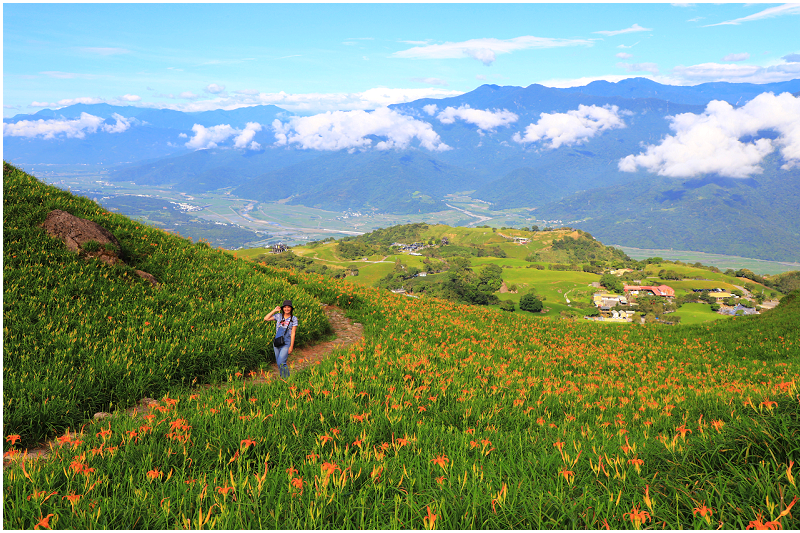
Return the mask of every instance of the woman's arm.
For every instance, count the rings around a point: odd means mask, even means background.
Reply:
[[[273,316],[276,313],[280,311],[280,306],[276,306],[273,310],[268,313],[264,318],[265,321],[270,320]]]

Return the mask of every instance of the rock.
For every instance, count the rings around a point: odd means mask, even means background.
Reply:
[[[135,270],[135,273],[144,279],[151,283],[151,285],[157,288],[160,286],[160,285],[154,276],[144,271],[139,270]]]
[[[98,255],[111,256],[118,260],[116,253],[105,249],[107,245],[111,245],[117,251],[121,245],[113,234],[95,222],[80,218],[61,210],[53,210],[47,216],[42,226],[50,236],[58,238],[65,242],[69,250],[79,253],[87,242],[94,241],[100,245],[101,253],[98,249]]]
[[[94,257],[110,265],[118,263],[124,263],[117,255],[120,248],[120,243],[112,233],[97,223],[73,215],[61,210],[53,210],[47,216],[42,226],[50,236],[64,241],[68,249],[74,252],[83,254],[88,257]],[[136,274],[151,283],[157,289],[160,285],[154,276],[141,270],[135,270]],[[91,251],[86,249],[86,243],[92,241],[97,243]]]
[[[98,412],[93,415],[93,419],[96,420],[100,420],[113,416],[109,413],[105,412]]]

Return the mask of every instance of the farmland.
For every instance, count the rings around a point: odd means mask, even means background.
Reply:
[[[431,298],[413,299],[345,280],[270,268],[105,213],[98,205],[42,185],[14,169],[4,170],[4,453],[12,462],[4,472],[3,527],[21,529],[43,526],[76,529],[122,528],[309,529],[638,529],[798,527],[796,463],[800,457],[797,376],[800,372],[800,299],[795,292],[764,315],[673,327],[656,324],[607,327],[549,316],[533,318],[517,313],[486,313],[485,309]],[[264,302],[288,293],[302,303],[298,308],[308,343],[328,332],[317,303],[337,304],[365,327],[363,341],[335,351],[317,367],[256,386],[243,378],[265,366],[268,335],[258,323]],[[124,273],[77,257],[50,240],[36,224],[54,207],[102,221],[118,236],[133,265],[158,275],[165,288],[160,292],[124,277]],[[114,372],[123,351],[131,361],[130,374],[111,374],[138,385],[126,395],[98,387],[100,401],[88,402],[69,392],[87,379],[64,385],[64,378]],[[100,421],[89,420],[95,409],[131,406],[139,394],[159,398],[159,405],[143,417],[116,416]],[[18,456],[42,436],[59,437],[49,460],[21,462]],[[18,410],[52,389],[61,391],[47,400],[57,408],[38,418],[23,418]],[[196,388],[194,378],[220,386]],[[552,295],[568,289],[553,280]],[[187,345],[186,354],[169,348]],[[200,361],[185,367],[192,354]]]

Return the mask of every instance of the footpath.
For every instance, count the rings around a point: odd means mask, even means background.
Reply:
[[[292,374],[302,371],[320,362],[336,348],[344,347],[357,342],[363,338],[363,324],[355,323],[346,318],[343,310],[335,306],[323,304],[323,311],[332,327],[336,337],[332,340],[295,349],[289,357],[289,363]],[[3,469],[14,461],[36,459],[46,459],[51,449],[63,445],[57,437],[50,441],[40,444],[24,453],[13,458],[9,457],[3,459]],[[248,383],[257,384],[268,383],[280,378],[277,364],[272,363],[267,371],[262,369],[259,373],[253,372],[244,380]],[[157,400],[150,398],[142,398],[136,405],[124,410],[124,416],[136,417],[140,414],[147,414],[153,406],[160,404]],[[94,415],[93,419],[98,420],[113,416],[119,416],[119,411],[113,414],[101,412]],[[209,388],[213,386],[222,387],[228,384],[221,385],[206,385],[201,388]]]

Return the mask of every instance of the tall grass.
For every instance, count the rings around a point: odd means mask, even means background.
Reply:
[[[160,395],[173,384],[203,383],[239,370],[255,368],[274,356],[269,343],[275,329],[262,321],[265,314],[285,298],[292,298],[302,320],[297,342],[301,345],[331,330],[315,298],[284,280],[262,274],[252,263],[235,259],[203,242],[195,243],[107,212],[92,201],[50,187],[11,166],[4,165],[3,187],[4,263],[4,322],[3,421],[5,434],[20,434],[26,446],[74,425],[96,412],[130,404],[146,395]],[[127,266],[111,266],[95,260],[84,261],[58,240],[48,236],[40,225],[52,209],[61,209],[103,225],[119,239]],[[133,274],[133,267],[151,273],[161,282],[158,289]]]

